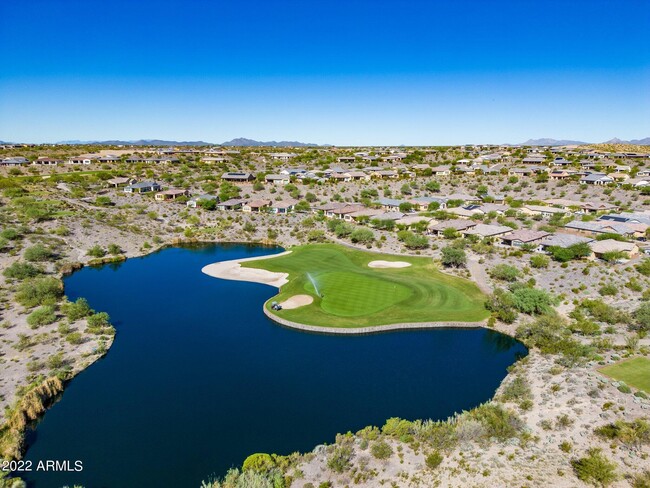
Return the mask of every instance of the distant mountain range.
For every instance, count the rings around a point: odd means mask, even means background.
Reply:
[[[584,141],[568,140],[558,140],[550,138],[541,138],[539,139],[531,139],[519,145],[540,146],[553,146],[576,145],[592,144]],[[622,144],[645,145],[650,145],[650,136],[643,139],[635,139],[627,141],[615,138],[601,143],[603,144]]]
[[[219,145],[226,146],[235,146],[258,147],[262,146],[275,147],[315,147],[320,145],[313,143],[306,143],[295,141],[258,141],[250,139],[244,138],[236,138],[222,143]]]
[[[319,145],[312,143],[305,143],[297,141],[259,141],[246,138],[238,138],[221,143],[214,143],[202,141],[176,141],[152,139],[131,140],[127,141],[121,140],[88,141],[74,140],[61,141],[56,144],[83,145],[93,144],[110,145],[123,145],[146,146],[207,146],[212,145],[229,146],[252,147],[259,147],[263,146],[272,147],[314,147]]]
[[[74,140],[60,141],[56,144],[81,145],[97,144],[100,145],[124,145],[147,146],[201,146],[214,145],[216,144],[203,141],[175,141],[152,139],[142,139],[140,140],[132,140],[126,141],[122,140],[86,141]]]

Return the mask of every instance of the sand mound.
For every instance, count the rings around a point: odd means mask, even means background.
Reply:
[[[266,259],[288,254],[291,251],[287,251],[274,255],[219,262],[208,265],[202,268],[202,272],[212,277],[240,281],[247,281],[265,284],[279,288],[288,282],[288,273],[273,272],[261,269],[249,268],[242,267],[239,263],[260,259]]]
[[[376,260],[369,263],[368,262],[368,266],[372,268],[402,268],[411,266],[411,263],[400,261],[392,261]]]
[[[311,304],[314,300],[312,296],[304,294],[299,295],[295,295],[286,300],[279,304],[285,309],[293,309],[297,308]]]

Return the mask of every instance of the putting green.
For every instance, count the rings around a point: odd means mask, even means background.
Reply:
[[[612,365],[601,368],[600,372],[613,379],[625,382],[628,385],[644,391],[650,394],[650,360],[643,357],[638,357],[619,362]]]
[[[384,255],[357,250],[334,244],[316,244],[295,247],[290,254],[279,257],[241,263],[243,267],[259,268],[275,272],[289,273],[288,283],[282,287],[279,293],[265,304],[266,309],[279,317],[298,323],[328,327],[359,327],[403,323],[448,322],[474,322],[484,320],[489,315],[484,306],[484,296],[473,282],[448,275],[439,271],[430,258]],[[270,307],[272,301],[282,302],[292,296],[307,293],[315,299],[312,304],[290,310],[272,311]],[[401,268],[369,268],[368,263],[377,259],[408,262],[412,266]]]

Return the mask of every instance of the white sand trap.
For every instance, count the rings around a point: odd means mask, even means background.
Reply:
[[[295,295],[284,301],[280,303],[283,309],[293,309],[297,308],[311,304],[314,300],[312,296],[304,294]]]
[[[268,259],[288,254],[291,250],[275,255],[241,259],[237,260],[224,261],[210,264],[202,268],[202,272],[208,275],[216,278],[240,281],[247,281],[265,284],[279,288],[288,282],[288,273],[273,272],[261,269],[249,268],[242,267],[239,263],[261,259]]]
[[[369,263],[368,262],[368,266],[372,268],[401,268],[410,267],[411,263],[400,261],[392,261],[376,260]]]

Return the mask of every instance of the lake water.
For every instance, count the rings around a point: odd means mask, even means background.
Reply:
[[[46,488],[78,483],[88,488],[182,487],[199,488],[200,482],[241,464],[247,455],[256,452],[286,453],[311,450],[317,444],[333,441],[336,433],[357,430],[367,425],[381,425],[389,417],[441,419],[489,399],[518,355],[527,353],[521,344],[506,336],[485,329],[404,331],[364,336],[339,336],[307,333],[280,327],[265,317],[260,307],[276,290],[264,285],[211,278],[200,271],[203,266],[216,261],[276,253],[281,249],[234,245],[219,245],[169,249],[117,265],[83,269],[65,279],[66,294],[72,299],[86,297],[94,309],[108,312],[119,334],[108,355],[75,378],[28,439],[27,460],[82,460],[83,472],[33,472],[26,477],[31,487]]]

